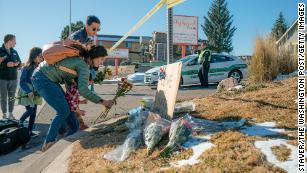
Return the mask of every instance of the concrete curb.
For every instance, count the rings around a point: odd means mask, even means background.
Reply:
[[[67,165],[62,165],[65,163],[65,159],[69,158],[71,153],[69,154],[71,148],[72,150],[73,142],[81,138],[94,130],[99,126],[106,124],[110,124],[115,122],[121,119],[123,117],[118,117],[95,125],[89,128],[84,131],[80,131],[73,135],[60,140],[44,153],[38,158],[37,158],[35,162],[27,167],[23,172],[28,173],[55,172],[54,168],[57,168],[57,172],[58,173],[67,172],[67,170],[59,170],[58,168],[60,168],[65,169]]]

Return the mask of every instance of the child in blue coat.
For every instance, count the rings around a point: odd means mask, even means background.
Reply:
[[[42,99],[34,90],[31,80],[32,75],[35,69],[38,65],[39,63],[43,61],[42,54],[42,49],[37,47],[33,47],[30,51],[29,58],[26,63],[22,70],[21,76],[20,79],[20,88],[18,92],[18,96],[20,97],[19,102],[20,105],[24,105],[26,109],[26,111],[22,116],[20,119],[20,124],[24,124],[23,123],[29,116],[30,118],[29,119],[28,130],[31,137],[37,135],[32,132],[36,116],[37,106],[37,105],[42,104]]]

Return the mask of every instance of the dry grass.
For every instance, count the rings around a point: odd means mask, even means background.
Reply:
[[[179,170],[177,169],[171,169],[165,172],[182,172],[186,173],[205,172],[225,172],[229,173],[248,172],[287,172],[282,169],[273,166],[267,162],[264,155],[258,150],[254,147],[253,143],[256,138],[245,136],[244,134],[237,132],[229,131],[227,132],[221,132],[217,134],[213,135],[211,140],[216,146],[202,154],[200,158],[201,164],[191,166],[187,166]]]
[[[191,166],[187,166],[180,168],[170,168],[165,170],[159,169],[161,168],[170,166],[170,162],[189,158],[193,154],[191,149],[179,153],[170,158],[161,158],[157,157],[158,153],[157,149],[149,158],[146,154],[146,148],[141,148],[136,152],[131,154],[128,160],[118,163],[102,159],[103,155],[114,149],[117,145],[122,144],[128,132],[118,133],[111,133],[107,135],[92,134],[91,136],[86,137],[75,143],[69,166],[69,173],[105,173],[138,172],[163,172],[167,173],[180,172],[184,173],[188,172],[192,173],[201,172],[258,172],[285,172],[285,171],[272,165],[266,161],[265,156],[258,150],[254,146],[255,137],[249,137],[239,132],[229,131],[227,132],[221,132],[212,136],[211,140],[216,146],[204,153],[202,155],[199,159],[202,163]],[[161,149],[162,145],[157,148]]]
[[[298,56],[297,54],[292,54],[290,50],[288,49],[279,49],[279,56],[278,60],[279,68],[279,73],[284,74],[288,74],[296,70],[297,70]]]
[[[192,150],[183,151],[170,158],[161,158],[157,156],[159,152],[167,142],[165,138],[150,157],[146,155],[146,148],[142,147],[135,152],[131,154],[128,160],[118,163],[103,159],[103,155],[111,151],[124,142],[128,132],[112,132],[108,134],[102,134],[96,131],[74,143],[74,147],[69,166],[69,173],[91,173],[95,172],[99,173],[136,172],[183,172],[200,173],[229,172],[286,172],[282,169],[278,168],[267,162],[265,157],[259,150],[254,147],[254,141],[259,139],[254,137],[250,137],[235,131],[231,131],[216,133],[211,137],[211,141],[215,146],[202,154],[199,159],[201,163],[191,166],[186,166],[179,168],[169,168],[171,162],[177,160],[188,159],[192,154]],[[296,117],[297,113],[295,101],[296,97],[297,78],[291,78],[283,81],[258,85],[250,85],[244,90],[233,94],[224,93],[200,99],[193,99],[196,103],[196,110],[200,117],[213,120],[236,119],[243,117],[258,122],[272,121],[277,122],[278,127],[296,128]],[[288,142],[295,145],[296,137],[297,132],[293,131],[286,135],[294,139]],[[278,149],[283,151],[283,160],[288,152],[282,147]],[[170,169],[164,170],[160,169],[166,167]]]
[[[282,144],[278,146],[275,146],[271,147],[271,149],[274,155],[276,156],[279,161],[284,161],[288,160],[291,153],[291,149],[287,148],[287,146]]]
[[[297,96],[296,88],[297,90],[297,78],[291,78],[286,80],[269,84],[263,85],[266,87],[256,87],[250,91],[242,91],[237,94],[220,94],[200,99],[195,99],[196,106],[197,116],[208,119],[215,120],[234,119],[243,117],[255,120],[255,122],[261,122],[272,121],[277,122],[278,127],[287,128],[296,128],[296,123],[297,110],[296,105],[294,101]]]
[[[271,81],[279,74],[289,74],[297,69],[297,55],[293,54],[289,49],[283,46],[278,47],[276,44],[276,40],[272,37],[268,36],[264,37],[258,36],[255,41],[254,52],[251,60],[249,66],[249,71],[250,81],[256,83],[260,82],[261,83]]]
[[[159,171],[158,169],[162,167],[168,167],[171,161],[180,160],[189,158],[193,154],[192,149],[186,150],[174,155],[170,158],[161,158],[157,157],[160,151],[167,142],[165,139],[158,147],[151,156],[147,156],[145,147],[140,148],[137,152],[131,154],[128,160],[118,163],[104,159],[103,160],[103,155],[115,149],[117,145],[121,145],[124,141],[128,133],[128,132],[117,133],[101,134],[93,132],[91,135],[84,138],[74,143],[73,153],[69,164],[69,173],[95,173],[93,172],[102,173],[139,172],[154,172]]]
[[[265,82],[270,81],[275,78],[278,74],[279,73],[278,62],[278,50],[276,46],[275,41],[272,37],[268,36],[266,37],[262,37],[258,36],[255,41],[254,53],[253,54],[249,68],[249,76],[251,81],[254,82]]]

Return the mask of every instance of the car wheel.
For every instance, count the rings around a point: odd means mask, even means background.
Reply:
[[[238,84],[240,82],[243,77],[243,75],[241,71],[237,70],[234,70],[230,72],[228,76],[228,77],[232,77],[238,81]]]

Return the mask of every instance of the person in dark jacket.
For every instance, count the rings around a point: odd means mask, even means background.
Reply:
[[[115,103],[111,100],[104,100],[98,95],[92,92],[88,89],[89,75],[89,66],[99,67],[103,63],[104,59],[107,55],[106,49],[102,46],[97,46],[92,46],[87,55],[89,57],[68,57],[58,62],[54,65],[49,65],[46,61],[42,62],[39,66],[34,72],[32,76],[32,82],[35,89],[44,99],[56,112],[56,114],[52,121],[45,140],[42,150],[45,151],[51,147],[55,143],[58,132],[61,127],[65,121],[67,117],[71,118],[76,119],[76,115],[70,115],[75,113],[70,111],[70,109],[63,90],[59,83],[71,84],[72,80],[77,78],[78,89],[81,96],[88,100],[97,104],[100,104],[106,107],[110,107]],[[73,122],[79,122],[77,120]]]
[[[93,15],[89,16],[88,15],[86,22],[86,26],[83,28],[73,33],[70,37],[71,39],[76,40],[77,40],[83,44],[93,42],[91,43],[95,44],[95,39],[97,35],[97,34],[100,30],[100,20],[95,16],[91,16]]]
[[[86,22],[86,26],[83,28],[73,33],[70,37],[71,39],[76,40],[83,44],[87,44],[90,43],[94,45],[96,44],[96,38],[97,34],[100,30],[100,24],[101,24],[100,20],[95,16],[91,15],[87,17]],[[96,75],[96,71],[95,67],[90,67],[89,73],[91,78],[90,81],[92,81],[95,79]],[[94,83],[92,82],[90,82],[90,87],[92,92],[96,91],[94,89]]]
[[[13,115],[14,103],[14,99],[9,99],[15,97],[16,90],[17,86],[17,74],[18,74],[17,70],[20,66],[21,65],[21,61],[19,56],[17,52],[14,48],[16,44],[16,38],[15,36],[11,34],[7,34],[4,38],[4,42],[1,48],[0,49],[0,93],[1,109],[3,114],[3,118],[15,119]],[[7,103],[8,105],[8,109],[9,109],[7,114]]]
[[[20,96],[28,95],[27,96],[29,97],[23,97],[19,99],[19,103],[20,105],[24,105],[26,109],[26,111],[22,116],[20,119],[20,124],[24,124],[23,123],[29,116],[28,130],[31,137],[33,137],[37,135],[32,132],[36,116],[37,106],[37,105],[42,104],[42,100],[40,96],[35,93],[31,80],[32,75],[35,69],[38,65],[39,63],[43,61],[42,53],[42,49],[37,47],[33,47],[30,51],[29,58],[26,63],[22,70],[22,71],[19,84],[20,84],[20,88],[18,94]]]
[[[211,57],[211,52],[208,48],[208,46],[206,42],[203,42],[201,45],[201,49],[202,49],[200,53],[199,52],[198,63],[201,64],[198,75],[201,83],[202,88],[203,87],[208,88],[208,74],[210,69]]]

